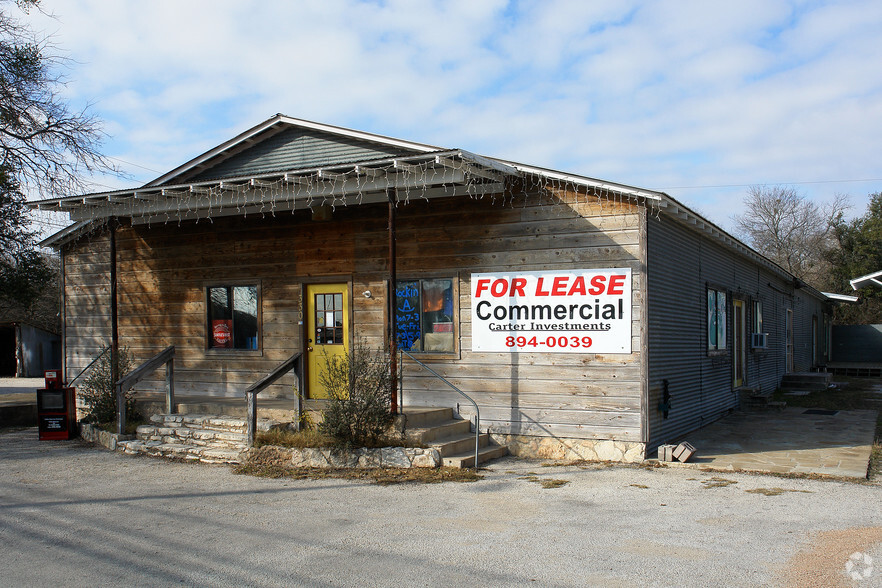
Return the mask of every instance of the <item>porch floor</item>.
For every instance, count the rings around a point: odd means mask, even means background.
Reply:
[[[838,411],[834,414],[805,413],[808,409],[800,407],[787,407],[783,412],[737,412],[682,438],[696,447],[696,455],[686,466],[724,470],[739,470],[786,473],[820,474],[843,477],[866,478],[878,412],[873,410],[860,410]]]

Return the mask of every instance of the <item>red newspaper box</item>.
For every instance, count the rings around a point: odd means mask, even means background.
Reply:
[[[76,421],[75,388],[64,387],[57,370],[52,370],[45,373],[46,388],[37,390],[37,404],[39,440],[66,440],[77,436]]]

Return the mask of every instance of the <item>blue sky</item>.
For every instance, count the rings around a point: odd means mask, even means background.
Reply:
[[[131,178],[95,178],[95,191],[144,183],[279,112],[293,116],[664,191],[728,228],[750,184],[791,184],[820,204],[838,193],[851,194],[856,215],[864,212],[868,194],[882,190],[882,1],[574,1],[447,0],[443,2],[326,0],[244,2],[228,0],[165,1],[42,0],[53,19],[34,12],[26,18],[71,58],[66,94],[76,105],[92,104],[91,111],[105,121],[105,150]]]

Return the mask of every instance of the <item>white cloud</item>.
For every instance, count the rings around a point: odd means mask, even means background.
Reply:
[[[69,94],[83,103],[92,101],[114,139],[107,145],[110,155],[166,171],[277,112],[443,146],[460,147],[492,155],[652,188],[882,177],[877,154],[882,128],[882,40],[882,4],[872,1],[832,2],[743,1],[591,2],[560,0],[524,2],[454,0],[438,2],[332,0],[239,2],[231,0],[104,2],[97,0],[43,0],[59,20],[34,17],[73,58]],[[706,189],[672,194],[700,206],[723,225],[743,189]],[[880,189],[880,183],[804,184],[805,192],[820,199],[837,190],[861,196]],[[138,179],[152,179],[153,174],[135,169]]]

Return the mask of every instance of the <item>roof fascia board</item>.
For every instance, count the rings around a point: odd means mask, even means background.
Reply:
[[[298,127],[380,144],[414,150],[423,153],[442,150],[438,147],[384,136],[356,130],[299,119],[279,114],[243,132],[231,139],[174,169],[144,185],[145,188],[159,185],[191,170],[226,151],[238,145],[248,141],[277,125],[286,125],[292,127]]]

